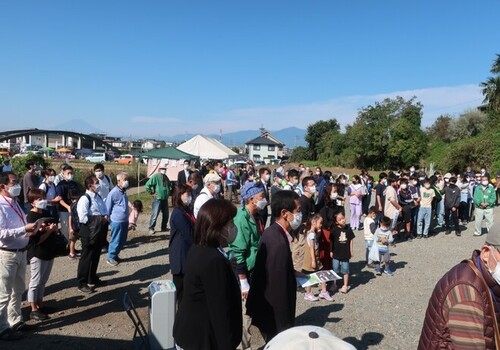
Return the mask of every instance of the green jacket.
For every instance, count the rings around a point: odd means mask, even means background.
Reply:
[[[156,173],[148,179],[145,185],[145,190],[150,194],[156,194],[156,198],[160,200],[164,200],[168,199],[170,191],[170,186],[171,186],[169,178],[167,176],[160,173]]]
[[[260,239],[260,235],[258,231],[257,224],[255,220],[248,211],[245,206],[238,209],[237,214],[234,219],[234,223],[238,230],[237,238],[229,246],[229,251],[231,252],[231,256],[236,259],[236,264],[235,269],[237,273],[242,273],[246,274],[254,269],[256,257]]]
[[[496,199],[496,195],[495,188],[490,184],[489,183],[487,187],[483,189],[482,185],[477,186],[474,192],[473,200],[476,207],[482,209],[483,209],[480,204],[483,203],[488,203],[488,207],[484,209],[489,209],[494,207]]]

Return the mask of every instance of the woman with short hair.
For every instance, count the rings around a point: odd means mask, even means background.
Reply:
[[[184,289],[183,298],[176,316],[173,333],[177,346],[185,350],[195,349],[234,350],[241,341],[242,333],[242,323],[241,292],[227,256],[223,248],[236,239],[237,231],[233,219],[237,211],[233,204],[226,200],[210,199],[199,209],[195,231],[195,243],[189,251],[184,271]]]

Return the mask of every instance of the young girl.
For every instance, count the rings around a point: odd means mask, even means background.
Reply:
[[[319,259],[318,238],[321,233],[323,220],[320,214],[315,214],[307,223],[305,228],[306,236],[306,241],[304,259],[302,269],[302,273],[309,274],[322,269],[322,265]],[[311,286],[305,288],[306,294],[305,292],[304,300],[309,301],[318,301],[320,297],[329,301],[333,301],[333,299],[328,292],[326,288],[326,283],[321,283],[320,286],[322,290],[317,298],[311,291]]]
[[[353,254],[353,240],[355,236],[352,229],[347,225],[344,214],[339,211],[334,216],[334,224],[331,229],[331,250],[330,255],[333,260],[333,269],[338,274],[343,274],[344,286],[339,290],[343,293],[347,293],[350,289],[349,284],[349,275],[350,271],[349,266],[349,260]],[[336,287],[334,283],[333,290]]]
[[[130,213],[129,216],[129,228],[128,226],[129,231],[135,231],[137,226],[138,217],[140,213],[142,213],[143,209],[143,205],[141,200],[135,200],[132,204],[129,202]]]
[[[360,228],[360,220],[362,213],[362,202],[363,198],[366,194],[365,188],[361,182],[360,176],[355,175],[350,186],[348,187],[347,192],[349,196],[350,210],[350,225],[353,230],[356,230]]]

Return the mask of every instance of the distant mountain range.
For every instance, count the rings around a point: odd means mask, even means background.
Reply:
[[[305,146],[306,144],[304,138],[307,130],[292,127],[287,128],[275,131],[270,131],[271,135],[284,143],[286,147],[293,148],[297,146]],[[260,130],[246,130],[228,133],[222,134],[222,143],[228,147],[237,146],[242,146],[247,142],[261,135]],[[183,134],[166,138],[166,140],[178,143],[181,143],[195,136],[197,134]],[[219,140],[220,135],[216,134],[205,135]]]
[[[273,131],[270,130],[271,135],[284,143],[286,147],[293,148],[297,146],[306,146],[305,138],[306,130],[294,127],[289,127],[284,129]],[[103,131],[80,119],[75,119],[57,125],[48,129],[72,131],[87,134],[105,134],[109,136],[120,136],[125,139],[130,139],[131,135],[117,135]],[[222,143],[229,147],[236,146],[243,146],[246,142],[259,136],[260,134],[260,130],[245,130],[241,131],[222,134]],[[181,143],[191,138],[197,134],[182,134],[162,137],[162,140],[178,143]],[[140,139],[151,138],[151,136],[137,135],[132,135],[132,138]],[[208,134],[204,136],[212,137],[218,140],[220,136],[217,134]]]

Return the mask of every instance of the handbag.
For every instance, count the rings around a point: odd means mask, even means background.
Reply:
[[[55,237],[54,244],[54,253],[55,257],[62,256],[67,256],[69,253],[69,243],[65,236],[60,232],[58,232]]]
[[[375,238],[370,249],[368,257],[369,261],[376,262],[380,262],[380,256],[378,244],[377,243]]]

